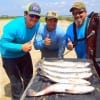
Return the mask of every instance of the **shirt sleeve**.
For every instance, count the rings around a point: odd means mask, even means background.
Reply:
[[[34,46],[36,50],[42,49],[44,46],[43,33],[42,35],[43,29],[42,25],[41,27],[40,25],[39,29],[35,35],[34,42]]]
[[[0,40],[0,45],[3,49],[4,48],[9,51],[14,52],[18,52],[22,50],[22,44],[18,44],[14,42],[16,37],[16,31],[15,33],[16,30],[9,28],[11,27],[5,26],[3,30],[3,33]]]
[[[73,42],[74,41],[73,28],[73,24],[74,23],[70,24],[66,30],[65,41],[66,43],[65,44],[67,48],[68,38]]]
[[[63,54],[65,50],[65,31],[62,30],[59,36],[58,43],[59,41],[58,45],[59,44],[58,57],[58,59],[62,59],[63,58]]]

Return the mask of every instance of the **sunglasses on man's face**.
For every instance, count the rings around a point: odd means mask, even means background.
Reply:
[[[80,14],[79,15],[83,13],[85,11],[79,11],[75,12],[72,12],[73,16],[74,15]]]
[[[28,15],[32,18],[35,18],[40,19],[40,16],[31,14]]]

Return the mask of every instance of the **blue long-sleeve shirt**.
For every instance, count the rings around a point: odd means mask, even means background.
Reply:
[[[78,58],[82,58],[85,59],[87,55],[86,50],[86,42],[84,39],[83,41],[79,41],[75,47],[75,50]],[[77,38],[80,39],[84,38],[85,37],[85,33],[87,22],[87,17],[83,24],[80,28],[76,28],[77,34]],[[73,22],[72,25],[71,23],[67,29],[66,34],[66,45],[68,43],[68,39],[69,37],[71,41],[74,42],[74,37],[73,26]]]
[[[65,32],[61,27],[57,25],[55,29],[51,31],[48,31],[47,29],[47,25],[45,24],[41,24],[37,33],[35,37],[34,44],[35,49],[39,50],[44,48],[44,47],[49,49],[50,50],[57,50],[58,48],[58,56],[59,58],[62,57],[63,53],[64,53],[65,43]],[[45,45],[44,41],[47,36],[48,35],[51,40],[51,44],[48,46]]]
[[[40,23],[39,22],[34,26],[32,28],[28,28],[26,25],[25,21],[25,17],[20,17],[18,18],[17,18],[11,21],[7,24],[5,25],[3,29],[3,33],[0,40],[0,48],[1,56],[4,58],[13,58],[20,57],[26,54],[25,53],[25,52],[22,51],[22,44],[23,44],[31,40],[32,40],[32,39],[34,35],[37,31],[39,27]]]

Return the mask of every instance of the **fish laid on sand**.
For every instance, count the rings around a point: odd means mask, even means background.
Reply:
[[[91,77],[92,75],[92,73],[90,72],[76,73],[67,73],[53,72],[51,71],[46,69],[42,69],[42,70],[44,74],[45,76],[45,74],[55,76],[53,77],[66,78],[82,78],[86,79]]]
[[[90,85],[92,84],[88,81],[84,79],[76,78],[62,78],[52,77],[51,75],[47,75],[45,76],[54,82],[61,83],[71,84],[82,85]]]
[[[43,65],[55,66],[68,67],[86,67],[90,65],[90,63],[88,62],[71,62],[65,61],[67,62],[63,61],[57,61],[55,62],[43,61]]]
[[[65,84],[56,83],[58,84],[56,84],[49,86],[46,88],[38,92],[34,92],[34,90],[30,89],[27,91],[27,96],[39,96],[46,95],[52,93],[64,93],[77,94],[84,94],[93,92],[95,89],[93,86],[77,85]]]
[[[73,70],[73,67],[69,67],[61,68],[63,67],[58,67],[52,66],[54,67],[43,65],[40,67],[42,69],[40,70],[45,69],[55,72],[64,72],[62,73],[67,72],[91,72],[91,68],[87,67],[83,68],[85,67],[80,68],[82,67],[77,67],[79,68],[75,67]]]

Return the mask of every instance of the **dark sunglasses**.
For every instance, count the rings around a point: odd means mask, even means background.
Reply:
[[[79,15],[83,13],[85,11],[80,11],[76,12],[72,12],[73,16],[74,15],[80,14]]]
[[[29,14],[30,17],[40,19],[40,16],[32,14]]]

